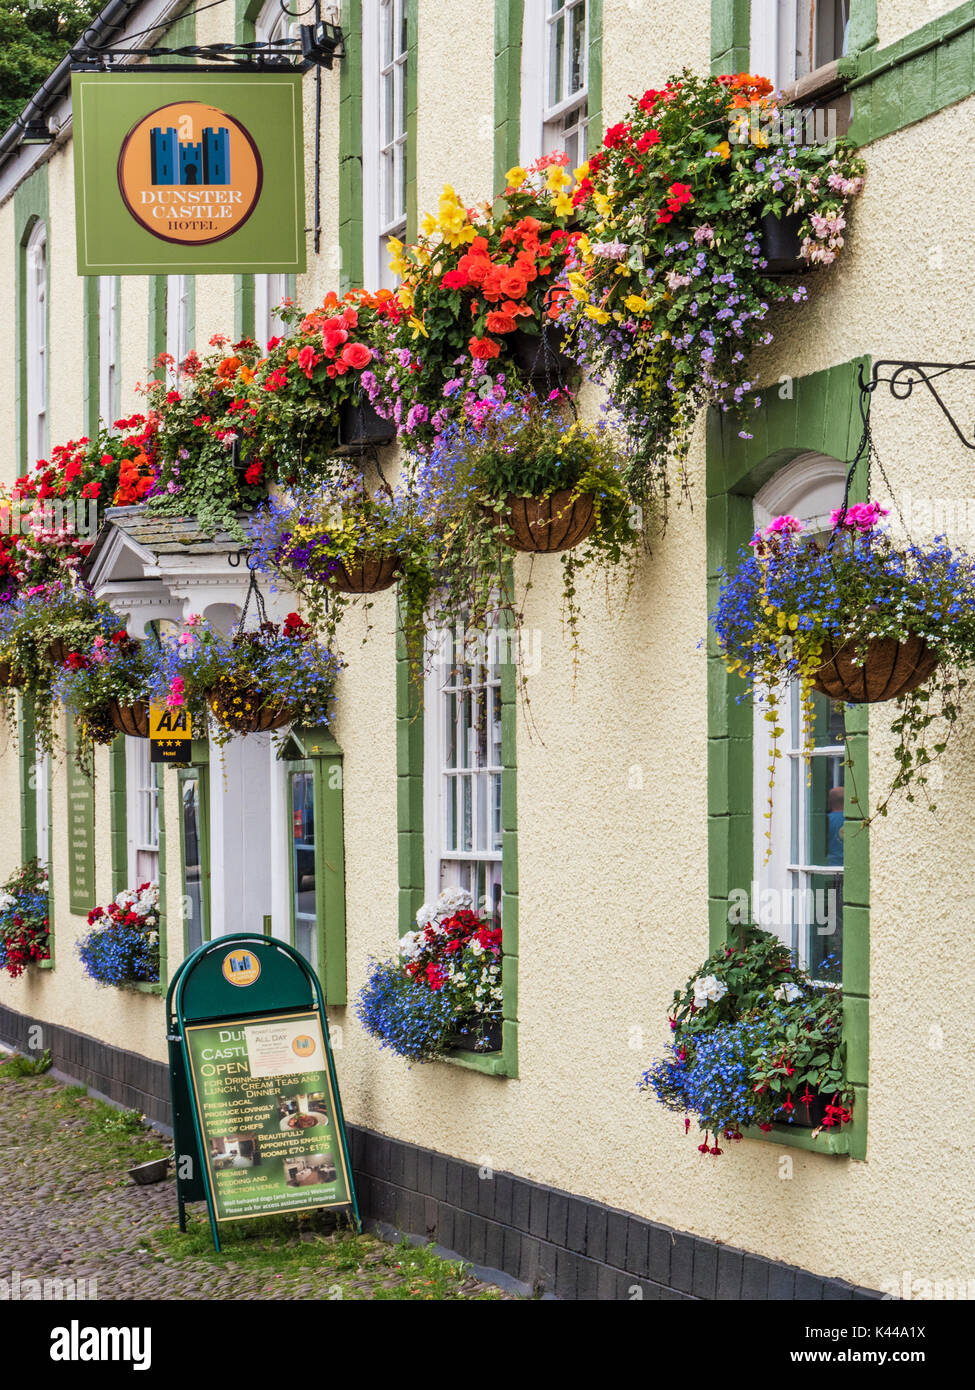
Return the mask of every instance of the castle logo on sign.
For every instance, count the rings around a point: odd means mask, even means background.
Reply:
[[[141,119],[124,139],[118,161],[118,184],[125,206],[134,219],[159,239],[182,245],[204,245],[225,239],[243,226],[259,202],[264,172],[255,140],[240,122],[212,105],[191,101],[161,107]]]

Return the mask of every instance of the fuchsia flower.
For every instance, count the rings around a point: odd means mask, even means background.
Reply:
[[[846,528],[864,532],[870,531],[879,524],[881,518],[889,515],[889,509],[884,508],[875,502],[865,504],[858,504],[848,507],[845,511],[841,508],[834,510],[831,516],[831,523],[834,528],[841,524]]]
[[[166,702],[167,707],[172,708],[178,707],[183,703],[185,692],[185,681],[180,677],[174,677],[171,683],[169,691],[167,695]]]

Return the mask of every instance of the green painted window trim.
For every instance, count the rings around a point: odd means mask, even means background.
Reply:
[[[182,807],[182,792],[184,781],[195,777],[198,783],[199,835],[200,839],[199,852],[200,860],[202,909],[201,942],[205,943],[211,940],[211,870],[210,844],[210,793],[209,758],[201,761],[194,759],[189,767],[178,769],[178,780],[180,791],[180,858],[183,901],[187,901],[185,822]],[[184,915],[183,946],[184,958],[190,953],[187,924]]]
[[[127,770],[124,736],[114,740],[109,749],[109,780],[111,875],[111,883],[113,896],[124,890],[128,885],[127,800]]]
[[[592,154],[600,145],[603,134],[602,87],[603,9],[603,0],[589,0],[588,87],[587,116],[587,149]]]
[[[514,1078],[518,1076],[518,918],[519,896],[517,827],[517,763],[516,752],[517,700],[516,671],[511,661],[501,665],[502,781],[502,912],[504,925],[502,963],[503,1015],[501,1052],[485,1055],[454,1051],[442,1060],[486,1074]],[[397,809],[399,900],[398,924],[400,937],[414,928],[416,913],[425,901],[424,826],[424,724],[422,692],[411,677],[401,622],[398,629],[396,677],[397,735]]]
[[[288,775],[295,771],[311,771],[313,775],[313,805],[315,820],[315,873],[319,974],[326,1003],[340,1008],[348,1003],[345,869],[344,780],[343,752],[328,729],[298,727],[290,733],[282,754]],[[290,942],[295,945],[294,892],[294,865],[289,836],[290,920]],[[290,816],[290,787],[287,802]]]
[[[343,7],[343,29],[346,54],[340,65],[339,146],[339,213],[340,285],[343,292],[361,285],[363,280],[363,249],[364,227],[362,185],[362,158],[363,154],[362,121],[362,0],[347,0]]]
[[[89,438],[94,438],[98,432],[99,412],[99,391],[100,363],[99,336],[99,304],[98,277],[86,276],[83,280],[83,314],[84,360],[83,383],[85,429]]]
[[[85,916],[97,903],[96,860],[95,770],[93,758],[86,754],[87,773],[76,763],[77,735],[75,719],[70,713],[66,715],[65,757],[67,785],[65,803],[67,822],[69,910],[73,915]],[[79,844],[75,820],[78,813],[84,818],[83,841]],[[78,874],[79,856],[84,853],[82,872]]]
[[[762,391],[763,405],[756,411],[747,400],[740,413],[711,410],[707,423],[706,529],[709,612],[716,602],[720,570],[733,565],[739,549],[753,535],[753,497],[769,478],[798,455],[815,451],[843,461],[853,458],[860,432],[857,375],[860,365],[869,373],[870,358],[859,358]],[[707,665],[708,753],[709,947],[713,951],[727,938],[729,892],[752,882],[754,861],[752,755],[753,711],[751,701],[741,699],[741,678],[728,673],[709,632]],[[869,807],[867,711],[863,707],[847,709],[846,726],[861,804],[857,804],[851,781],[847,782],[843,923],[844,1040],[847,1050],[847,1079],[855,1087],[854,1121],[840,1136],[823,1133],[816,1139],[789,1126],[775,1126],[767,1141],[828,1153],[846,1153],[857,1160],[866,1158],[869,1009],[869,839],[863,823],[863,807]],[[856,500],[864,500],[863,483],[855,479]]]
[[[36,224],[41,221],[46,225],[47,313],[47,338],[48,350],[46,363],[47,377],[45,395],[49,409],[51,344],[50,326],[51,318],[50,290],[51,280],[52,232],[49,205],[49,165],[45,163],[19,185],[14,194],[15,261],[16,285],[15,379],[17,383],[18,403],[16,418],[18,473],[25,473],[36,461],[27,458],[27,400],[26,333],[27,314],[26,297],[26,264],[27,244]]]
[[[524,0],[495,0],[494,69],[494,187],[497,194],[502,193],[506,185],[506,171],[520,163],[521,69],[524,14]]]
[[[886,47],[878,48],[877,0],[852,0],[847,54],[839,61],[845,89],[853,97],[853,119],[848,135],[860,147],[899,131],[975,94],[975,0],[969,0],[924,24]],[[749,69],[749,0],[711,0],[711,68],[717,74]]]
[[[165,805],[165,784],[164,768],[162,764],[155,764],[158,789],[159,851],[159,980],[158,984],[137,985],[136,988],[143,992],[163,993],[168,985],[168,948],[167,933],[168,927],[167,904],[167,847]]]
[[[38,855],[36,804],[36,797],[33,778],[37,750],[36,744],[33,696],[25,695],[19,698],[17,716],[17,736],[20,815],[20,844],[22,865]],[[54,970],[56,962],[55,905],[53,875],[49,861],[48,919],[49,923],[49,959],[37,963],[40,970]],[[53,791],[50,779],[48,789],[48,826],[52,825]]]
[[[494,107],[494,185],[497,195],[504,191],[507,170],[520,164],[521,71],[524,23],[524,0],[495,0]],[[590,153],[599,147],[603,135],[602,96],[603,0],[589,0],[588,11],[589,40],[588,59],[587,146]]]

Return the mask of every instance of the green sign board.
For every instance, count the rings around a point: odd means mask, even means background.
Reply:
[[[289,1211],[349,1205],[349,1176],[336,1125],[335,1098],[326,1062],[325,1047],[317,1012],[256,1017],[187,1027],[193,1093],[204,1147],[203,1155],[218,1221]]]
[[[359,1220],[339,1093],[320,984],[307,961],[287,943],[251,934],[238,934],[206,943],[183,962],[169,987],[167,1005],[180,1227],[185,1230],[185,1202],[206,1198],[215,1246],[219,1249],[218,1223],[257,1216],[325,1208],[347,1208]]]
[[[74,914],[87,914],[96,903],[95,877],[94,796],[93,772],[90,776],[80,767],[75,756],[76,734],[73,720],[69,717],[67,725],[67,784],[69,883],[69,910]]]
[[[73,74],[72,81],[78,274],[87,275],[298,273],[305,271],[304,156],[300,73],[168,73],[155,69]]]

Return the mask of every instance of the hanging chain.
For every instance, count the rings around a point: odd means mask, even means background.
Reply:
[[[249,583],[239,621],[235,629],[233,641],[236,643],[244,634],[246,621],[252,597],[259,622],[258,629],[259,634],[268,621],[264,600],[257,582],[257,566],[256,557],[248,553],[247,558],[247,564],[249,572]]]

